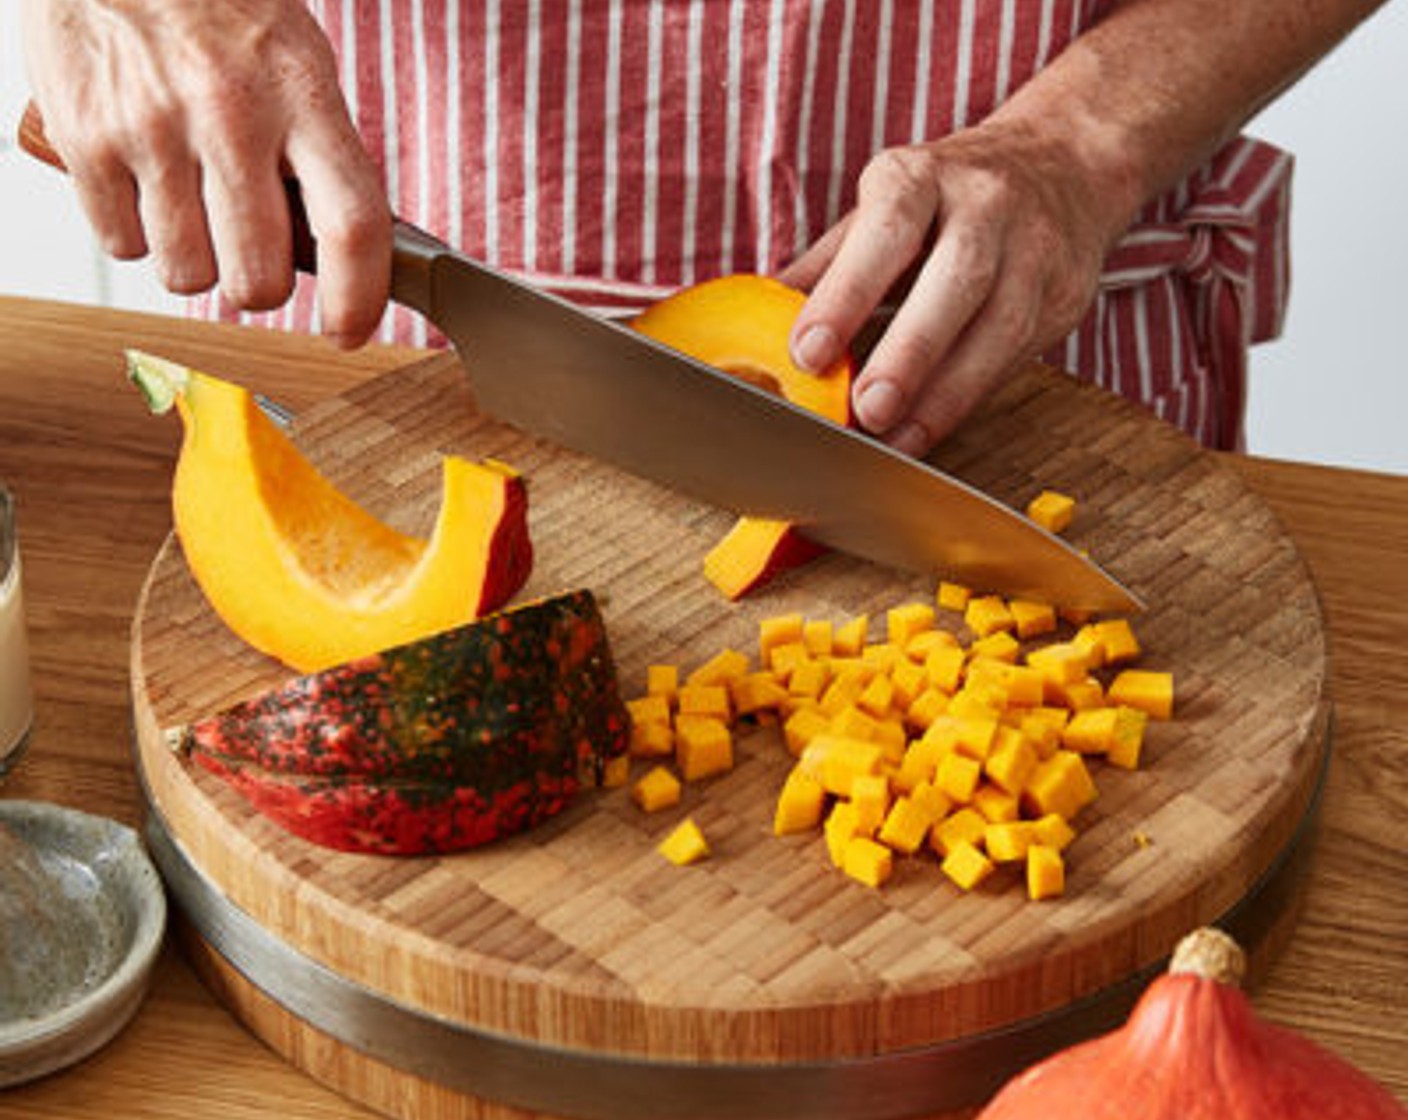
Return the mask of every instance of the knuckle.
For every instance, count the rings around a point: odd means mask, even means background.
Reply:
[[[379,249],[385,243],[390,231],[390,215],[386,208],[370,200],[352,202],[332,209],[331,213],[322,213],[316,216],[310,215],[318,240],[346,255],[357,256]]]
[[[888,149],[875,155],[862,171],[857,184],[857,198],[860,205],[870,211],[878,229],[898,243],[913,243],[927,231],[936,213],[940,195],[934,160],[920,148],[909,147]]]

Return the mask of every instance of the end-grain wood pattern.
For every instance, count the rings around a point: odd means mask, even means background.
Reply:
[[[1033,904],[1006,874],[967,896],[950,886],[931,859],[903,860],[883,891],[865,888],[832,869],[817,837],[772,837],[772,804],[791,759],[770,729],[747,736],[730,775],[688,787],[679,811],[643,815],[621,790],[588,792],[570,811],[530,834],[454,857],[407,860],[331,853],[283,833],[209,776],[189,770],[162,745],[161,729],[217,709],[287,675],[229,634],[206,606],[172,539],[154,563],[134,625],[132,673],[140,768],[158,809],[192,861],[238,906],[296,950],[390,998],[450,1020],[522,1039],[597,1052],[708,1061],[794,1061],[861,1057],[971,1036],[1067,1005],[1159,960],[1182,933],[1232,907],[1279,854],[1304,813],[1321,756],[1326,652],[1316,591],[1297,552],[1267,507],[1228,465],[1131,407],[1048,371],[1033,370],[1006,389],[945,448],[938,464],[1017,507],[1048,485],[1077,496],[1081,513],[1067,534],[1150,604],[1137,624],[1148,665],[1173,670],[1179,683],[1176,719],[1152,726],[1141,771],[1098,770],[1101,798],[1081,815],[1064,899]],[[832,554],[737,605],[726,604],[700,576],[700,562],[732,517],[479,417],[454,359],[441,356],[392,372],[312,410],[297,425],[301,445],[336,483],[403,530],[425,532],[433,519],[441,452],[502,458],[528,476],[537,565],[525,597],[586,585],[599,593],[626,694],[643,690],[646,664],[667,660],[689,668],[725,645],[754,652],[759,619],[792,610],[839,621],[932,595],[934,583]],[[682,870],[663,861],[654,845],[686,812],[695,815],[715,850],[708,861]]]

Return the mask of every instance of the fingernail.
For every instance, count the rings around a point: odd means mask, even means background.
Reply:
[[[832,329],[823,325],[816,325],[807,329],[794,343],[792,349],[792,357],[795,364],[804,371],[814,373],[822,373],[838,359],[840,352],[839,340]]]
[[[872,382],[863,388],[855,403],[857,417],[863,427],[874,432],[887,432],[900,418],[904,403],[902,394],[890,381],[880,380]]]

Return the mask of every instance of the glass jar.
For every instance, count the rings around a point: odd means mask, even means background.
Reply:
[[[9,491],[0,482],[0,776],[9,770],[19,759],[27,745],[32,721],[32,704],[22,592],[21,566],[14,500]]]

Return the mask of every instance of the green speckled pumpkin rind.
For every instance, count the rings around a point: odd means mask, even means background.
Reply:
[[[185,728],[180,743],[195,761],[227,782],[261,812],[310,841],[341,850],[417,855],[465,849],[528,828],[567,807],[586,776],[627,749],[628,722],[603,621],[591,592],[578,591],[503,612],[425,639],[301,677]]]

